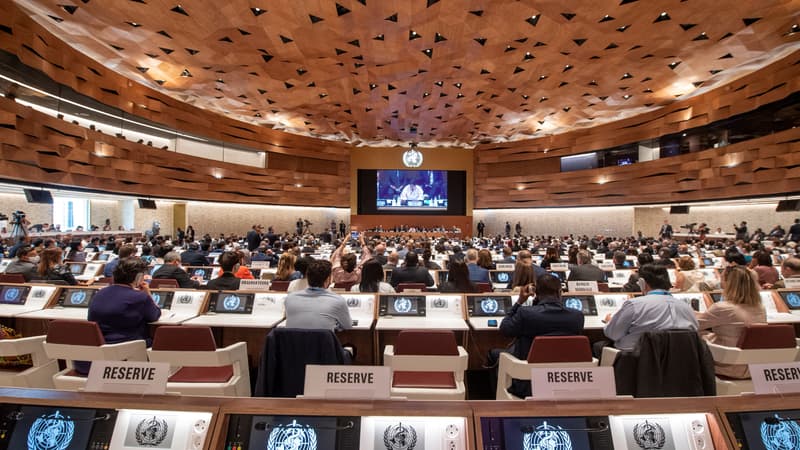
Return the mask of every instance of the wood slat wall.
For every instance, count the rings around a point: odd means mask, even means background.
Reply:
[[[560,157],[651,139],[704,125],[752,110],[785,97],[800,90],[800,55],[799,51],[775,63],[730,84],[652,112],[609,124],[544,138],[499,145],[483,145],[476,149],[475,208],[509,208],[638,204],[691,201],[782,194],[800,191],[800,159],[799,130],[793,129],[756,139],[723,147],[621,167],[613,167],[560,173]]]

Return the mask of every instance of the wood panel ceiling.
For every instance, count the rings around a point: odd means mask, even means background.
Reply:
[[[440,146],[515,141],[559,133],[578,127],[587,127],[639,114],[747,74],[798,48],[800,0],[691,0],[575,0],[571,1],[453,0],[228,0],[221,2],[182,2],[175,0],[13,0],[39,22],[80,51],[113,70],[182,101],[238,119],[297,134],[364,145],[418,142],[423,145]]]

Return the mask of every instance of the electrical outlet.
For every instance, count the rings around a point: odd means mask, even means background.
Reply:
[[[448,439],[452,439],[456,438],[459,434],[460,432],[460,428],[455,424],[446,425],[445,434]]]
[[[194,423],[193,428],[194,432],[200,434],[204,433],[207,431],[208,423],[205,419],[199,419]]]
[[[694,433],[699,434],[704,432],[705,431],[705,427],[701,420],[696,419],[691,421],[691,429]]]

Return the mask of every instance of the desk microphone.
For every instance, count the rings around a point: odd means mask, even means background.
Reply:
[[[800,418],[791,418],[771,417],[767,417],[763,419],[763,423],[770,425],[776,425],[782,422],[792,421],[799,422],[800,422]]]
[[[305,428],[312,428],[316,430],[331,430],[338,431],[352,429],[356,426],[353,421],[348,421],[346,425],[342,426],[325,427],[321,426],[313,427],[306,425]],[[258,422],[253,425],[256,430],[264,430],[271,429],[277,427],[284,426],[281,424],[274,424],[263,422]]]
[[[47,417],[47,420],[56,421],[81,422],[85,422],[106,421],[112,418],[111,414],[107,413],[96,417],[85,419],[75,419],[63,417]],[[17,411],[10,413],[6,416],[9,420],[15,421],[19,421],[25,419],[25,413]]]
[[[568,431],[577,432],[604,432],[609,430],[609,426],[607,422],[598,422],[598,427],[580,428],[563,428],[543,430],[537,430],[536,427],[531,425],[527,426],[521,426],[519,430],[523,433],[548,432]]]

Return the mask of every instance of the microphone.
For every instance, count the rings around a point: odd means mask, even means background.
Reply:
[[[104,414],[93,418],[83,419],[74,419],[62,417],[47,417],[47,420],[56,421],[81,422],[85,422],[106,421],[112,418],[111,414],[106,413]],[[19,411],[10,413],[5,417],[12,421],[19,421],[25,419],[25,413]]]
[[[523,433],[534,433],[538,431],[545,432],[571,431],[574,432],[604,432],[609,430],[609,425],[605,422],[598,422],[598,427],[578,428],[561,428],[549,430],[537,430],[535,426],[530,425],[526,426],[521,426],[519,430]]]
[[[771,417],[767,417],[763,419],[763,423],[770,425],[777,425],[782,422],[793,421],[797,422],[800,421],[800,418],[791,418]]]
[[[318,430],[331,430],[338,431],[352,429],[356,426],[353,421],[348,421],[346,425],[342,426],[325,427],[321,426],[313,427],[306,425],[305,428],[312,428]],[[271,429],[277,427],[284,426],[280,424],[274,424],[263,422],[258,422],[254,424],[254,428],[261,431]]]

